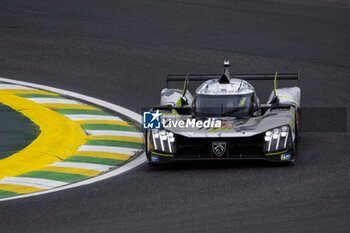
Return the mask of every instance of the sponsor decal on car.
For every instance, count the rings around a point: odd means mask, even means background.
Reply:
[[[152,153],[151,158],[153,162],[158,162],[159,160],[159,156],[154,154],[153,155]]]
[[[285,154],[281,154],[281,160],[289,160],[291,157],[291,153],[283,153]]]

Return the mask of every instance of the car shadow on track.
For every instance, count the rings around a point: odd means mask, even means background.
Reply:
[[[283,163],[278,163],[266,161],[178,161],[174,162],[162,164],[147,165],[149,170],[152,171],[176,170],[209,170],[214,169],[212,170],[219,169],[238,169],[261,168],[269,168],[292,167],[287,164]]]

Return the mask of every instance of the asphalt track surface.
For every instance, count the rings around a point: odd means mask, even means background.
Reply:
[[[301,72],[302,103],[304,107],[349,107],[350,97],[350,45],[350,9],[347,1],[245,1],[209,1],[201,0],[165,1],[117,0],[95,1],[91,0],[55,1],[1,0],[0,5],[0,76],[52,86],[77,92],[99,98],[139,112],[141,108],[159,103],[159,93],[164,85],[165,73],[183,73],[222,72],[222,59],[230,59],[234,73]],[[297,165],[293,167],[278,167],[263,163],[192,164],[180,164],[154,169],[145,164],[125,174],[86,186],[46,195],[0,203],[0,232],[350,232],[350,180],[349,131],[344,128],[343,132],[305,132],[300,144]],[[266,98],[273,85],[269,82],[254,83],[262,100]]]

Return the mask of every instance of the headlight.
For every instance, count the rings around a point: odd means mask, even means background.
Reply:
[[[278,127],[265,132],[264,139],[264,151],[267,152],[272,152],[281,150],[286,149],[290,140],[290,130],[289,126],[281,126],[283,127]]]
[[[152,142],[153,148],[155,151],[160,151],[168,153],[174,153],[175,148],[174,144],[175,142],[175,138],[174,133],[170,132],[169,131],[160,129],[161,130],[155,129],[154,129],[150,131],[149,136],[149,140],[153,141]]]

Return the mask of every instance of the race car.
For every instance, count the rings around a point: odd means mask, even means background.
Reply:
[[[201,74],[167,75],[167,87],[161,91],[160,105],[153,107],[147,114],[152,114],[149,125],[145,125],[146,155],[149,164],[158,164],[182,160],[265,160],[289,164],[294,164],[296,159],[297,144],[300,137],[300,107],[301,91],[299,87],[277,88],[277,80],[299,80],[299,73],[253,74],[235,74],[231,75],[229,69],[230,65],[229,61],[224,61],[224,74]],[[266,103],[261,104],[253,86],[248,82],[250,80],[274,80],[274,87]],[[189,85],[190,81],[205,81],[196,90],[194,95],[190,94]],[[169,82],[184,81],[184,89],[168,89]]]

